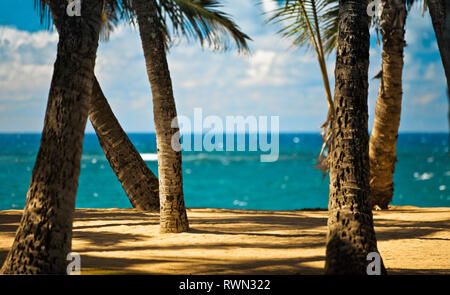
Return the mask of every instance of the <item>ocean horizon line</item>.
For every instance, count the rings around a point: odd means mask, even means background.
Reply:
[[[399,131],[399,135],[403,134],[412,135],[431,134],[440,135],[444,135],[450,134],[450,131]],[[279,134],[288,135],[293,134],[297,134],[316,135],[320,136],[320,130],[318,131],[280,131]],[[42,132],[28,132],[26,131],[22,132],[20,131],[14,132],[0,132],[0,135],[40,135]],[[146,134],[150,134],[154,135],[156,133],[153,131],[141,131],[143,132],[135,131],[126,132],[126,134],[133,134],[131,135],[139,134],[137,135]],[[229,132],[225,132],[221,134],[233,134],[237,135],[246,134],[259,134],[251,132],[253,133],[248,132],[244,133],[240,132],[233,133]],[[96,132],[86,132],[85,135],[96,135]],[[200,133],[192,132],[191,135],[195,135]],[[201,133],[203,135],[207,133],[208,132]],[[180,133],[183,134],[188,134],[186,133]]]

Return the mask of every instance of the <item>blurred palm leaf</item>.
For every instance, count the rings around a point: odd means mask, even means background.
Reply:
[[[198,39],[203,46],[206,43],[217,50],[224,50],[230,48],[230,37],[234,41],[239,51],[248,51],[247,40],[251,40],[250,37],[243,33],[234,22],[229,15],[218,10],[221,6],[220,2],[213,0],[174,0],[172,1],[160,1],[160,5],[164,10],[167,16],[162,19],[169,19],[172,23],[174,33],[178,36],[182,35]]]
[[[121,1],[117,0],[104,0],[103,4],[102,25],[100,33],[100,41],[108,41],[110,34],[118,24],[122,14],[121,5],[120,7]],[[51,12],[49,8],[49,4],[51,0],[34,0],[34,6],[38,13],[40,17],[40,22],[44,25],[47,30],[52,30],[52,17]]]
[[[278,33],[285,37],[293,40],[293,45],[307,48],[311,50],[314,49],[314,37],[318,43],[318,39],[322,39],[323,55],[328,55],[333,51],[336,46],[338,27],[338,13],[339,11],[338,0],[284,0],[280,1],[276,1],[280,7],[274,11],[272,16],[268,20],[268,22],[279,23],[284,27]]]
[[[427,10],[427,0],[406,0],[406,4],[408,12],[411,10],[414,5],[422,4],[422,17]],[[381,43],[379,37],[381,24],[380,23],[381,20],[379,16],[378,15],[374,15],[376,16],[371,19],[372,25],[375,29],[377,36],[377,45],[380,45]],[[373,77],[376,78],[378,77]]]
[[[272,16],[267,21],[282,24],[282,28],[278,33],[285,37],[293,40],[293,46],[305,47],[310,50],[314,50],[316,54],[320,68],[324,85],[326,97],[329,108],[327,118],[323,125],[321,134],[324,141],[318,160],[318,164],[314,167],[323,171],[325,176],[328,170],[328,162],[325,156],[326,152],[326,148],[330,149],[330,144],[332,139],[332,135],[330,127],[334,114],[334,109],[333,102],[327,70],[325,56],[329,55],[336,47],[337,36],[338,32],[339,10],[339,4],[338,0],[286,0],[282,1],[276,1],[280,7],[274,11]]]
[[[199,40],[202,46],[207,45],[211,46],[214,50],[225,50],[230,48],[230,40],[233,40],[239,52],[244,52],[248,51],[248,46],[247,41],[252,40],[249,36],[242,32],[229,15],[218,10],[222,6],[219,1],[213,0],[147,0],[156,2],[158,7],[159,24],[166,41],[166,49],[172,43],[173,39],[172,35],[179,37],[183,36],[189,39],[195,39]],[[133,0],[104,0],[104,24],[101,36],[103,40],[107,40],[110,34],[121,19],[128,21],[133,25],[136,25],[136,15],[133,8]],[[49,29],[51,25],[51,13],[48,8],[48,4],[50,0],[35,0],[35,5],[40,15],[41,22]]]
[[[427,11],[427,0],[407,0],[407,6],[409,11],[413,5],[416,4],[422,4],[422,7],[423,13]]]

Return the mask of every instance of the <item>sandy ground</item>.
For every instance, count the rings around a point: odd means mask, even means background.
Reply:
[[[73,250],[81,255],[82,274],[142,273],[151,274],[322,274],[324,265],[327,211],[260,211],[213,209],[189,209],[188,213],[191,229],[190,233],[174,234],[158,234],[158,214],[136,212],[132,209],[77,209],[74,226]],[[450,274],[450,208],[393,207],[388,211],[378,211],[374,213],[379,250],[390,274]],[[21,215],[21,210],[0,211],[0,264],[3,262],[12,243]]]

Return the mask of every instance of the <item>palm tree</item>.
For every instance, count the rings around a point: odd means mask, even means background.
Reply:
[[[91,102],[89,110],[89,117],[99,140],[101,146],[111,167],[116,175],[129,199],[132,206],[139,210],[153,212],[159,212],[158,179],[147,166],[138,152],[123,130],[111,109],[104,95],[96,78],[94,78]],[[100,37],[100,41],[108,41],[111,34],[122,18],[129,22],[130,16],[122,8],[120,0],[103,0],[102,22]],[[50,22],[51,18],[48,14],[44,7],[36,7],[40,10],[41,18],[41,23],[45,23],[47,29],[51,29]]]
[[[370,139],[369,158],[370,156],[371,192],[372,204],[382,209],[387,209],[389,204],[392,200],[394,187],[393,180],[396,158],[396,144],[400,119],[402,96],[403,49],[406,44],[404,39],[405,31],[405,23],[407,12],[406,5],[410,6],[419,1],[411,0],[402,0],[390,1],[382,0],[383,10],[380,23],[383,42],[383,59],[380,90],[377,101],[374,123]],[[424,11],[428,5],[436,35],[447,79],[447,87],[450,88],[450,44],[450,33],[444,34],[445,30],[450,31],[450,27],[446,21],[446,17],[450,12],[450,5],[446,5],[444,1],[423,1]],[[449,125],[450,123],[450,107],[449,109]]]
[[[332,140],[331,145],[331,152],[328,156],[330,165],[330,183],[329,210],[325,273],[330,274],[366,274],[368,252],[377,252],[377,245],[373,222],[370,197],[369,173],[368,132],[368,74],[370,41],[367,10],[368,0],[339,0],[339,28],[338,32],[335,76],[334,117],[331,123]],[[386,272],[383,265],[382,270]]]
[[[330,108],[328,118],[324,125],[325,143],[319,158],[319,167],[325,171],[330,167],[330,190],[326,269],[328,274],[366,274],[366,258],[368,253],[377,251],[369,193],[369,170],[367,121],[368,117],[367,106],[369,49],[370,45],[368,28],[367,1],[339,0],[339,6],[334,5],[337,0],[304,0],[290,1],[286,0],[284,7],[278,9],[269,21],[281,22],[286,26],[279,32],[288,37],[295,36],[294,45],[312,46],[316,52],[321,70],[328,102]],[[336,47],[338,41],[335,75],[336,79],[334,102],[331,98],[324,57]],[[322,155],[324,146],[328,144],[328,158],[323,160]],[[331,127],[326,131],[328,123]]]
[[[228,32],[235,41],[239,49],[247,49],[246,41],[250,38],[240,31],[236,25],[223,13],[214,9],[220,6],[217,1],[209,0],[182,0],[164,1],[132,0],[123,2],[124,6],[135,13],[141,38],[147,68],[147,72],[152,91],[155,128],[157,143],[160,210],[160,231],[164,233],[169,232],[181,232],[188,231],[189,227],[184,203],[182,173],[182,163],[181,152],[175,150],[172,146],[172,138],[178,134],[178,128],[172,128],[174,122],[177,127],[177,115],[170,74],[167,62],[166,54],[167,44],[170,39],[170,35],[165,20],[165,15],[171,21],[174,28],[186,35],[198,37],[202,43],[205,41],[219,49],[224,43],[219,38]]]
[[[381,0],[383,8],[379,24],[381,28],[381,32],[383,48],[382,55],[382,61],[381,82],[376,107],[374,122],[370,138],[369,147],[370,169],[370,184],[372,205],[377,206],[382,209],[387,209],[389,204],[392,200],[394,188],[393,177],[396,160],[396,145],[401,114],[402,92],[403,51],[406,45],[405,36],[405,26],[407,13],[406,0]]]
[[[111,109],[95,76],[89,110],[89,117],[93,127],[97,135],[101,146],[107,158],[112,169],[115,173],[130,201],[133,207],[139,210],[154,212],[159,212],[158,179],[148,167],[122,128]]]
[[[58,51],[55,63],[39,150],[33,170],[25,208],[11,249],[1,270],[2,273],[27,273],[36,274],[45,273],[66,274],[66,256],[71,251],[72,223],[77,189],[85,127],[88,115],[89,101],[91,94],[97,48],[101,24],[102,4],[97,0],[84,0],[82,6],[82,17],[69,17],[66,13],[67,2],[63,0],[41,1],[37,2],[44,11],[48,6],[59,34]]]
[[[159,212],[158,179],[146,165],[115,117],[96,79],[94,79],[94,88],[91,107],[89,112],[91,121],[99,140],[101,146],[111,166],[128,197],[133,207],[144,211]],[[177,34],[189,37],[199,37],[203,46],[205,39],[217,49],[227,49],[226,38],[223,38],[224,33],[228,33],[235,39],[239,49],[245,50],[247,48],[245,42],[246,37],[222,12],[211,9],[219,5],[213,1],[167,0],[160,3],[168,12],[167,14],[174,24],[174,30]],[[103,4],[102,25],[100,36],[103,41],[107,41],[111,33],[121,18],[134,23],[135,16],[130,1],[112,0],[105,0]],[[163,30],[167,30],[165,23],[164,15],[159,15],[159,22],[162,26]],[[171,36],[165,31],[165,46],[167,47]],[[45,20],[46,13],[42,13],[41,22]]]
[[[122,185],[132,205],[137,209],[155,212],[159,211],[158,180],[142,159],[121,127],[108,104],[97,81],[94,81],[94,87],[90,114],[90,118],[109,163]],[[227,18],[224,14],[212,8],[220,6],[214,1],[168,0],[159,2],[160,7],[158,11],[161,11],[161,6],[166,11],[166,15],[159,14],[157,22],[161,27],[165,38],[164,45],[167,50],[170,36],[165,23],[165,17],[169,18],[174,25],[175,33],[189,37],[198,37],[204,46],[204,39],[216,49],[227,48],[226,38],[223,38],[224,33],[229,33],[236,41],[239,48],[244,50],[248,47],[245,42],[247,36],[240,32],[236,25]],[[120,17],[133,23],[136,17],[132,7],[132,1],[106,0],[105,5],[106,11],[104,20],[104,40],[108,39],[109,34],[117,23]],[[183,212],[182,203],[177,204],[181,207],[179,212]]]
[[[449,131],[450,129],[450,4],[448,1],[440,0],[427,0],[427,4],[433,25],[436,36],[441,57],[445,72],[447,84],[449,107],[448,117],[449,125]],[[449,141],[450,139],[450,131],[449,133]]]
[[[319,156],[319,163],[315,167],[323,171],[325,176],[328,169],[327,159],[322,156],[326,147],[330,153],[329,145],[331,133],[328,127],[334,115],[334,111],[333,102],[327,69],[325,58],[335,49],[336,45],[338,18],[338,0],[284,0],[277,3],[282,6],[274,11],[268,22],[280,23],[284,26],[278,33],[287,38],[293,38],[293,46],[305,47],[314,49],[321,72],[327,101],[329,110],[326,122],[321,126],[324,143],[322,150]]]
[[[189,227],[187,217],[184,201],[182,175],[182,164],[181,151],[175,151],[172,147],[172,138],[178,130],[172,128],[172,122],[177,116],[170,75],[165,53],[165,49],[163,35],[157,23],[157,5],[152,1],[138,0],[134,0],[141,39],[147,67],[147,73],[151,84],[154,114],[155,130],[157,141],[158,164],[160,208],[160,226],[161,232],[181,232],[188,231]]]
[[[127,195],[132,206],[139,210],[153,212],[159,212],[158,179],[148,167],[122,128],[111,109],[95,76],[94,78],[89,110],[89,118],[96,133],[100,144],[112,169],[121,183],[124,190]],[[102,23],[100,34],[101,41],[108,41],[111,34],[122,18],[129,22],[129,15],[122,8],[120,0],[103,0]],[[51,18],[42,11],[41,11],[41,22]],[[51,28],[47,23],[47,29]]]

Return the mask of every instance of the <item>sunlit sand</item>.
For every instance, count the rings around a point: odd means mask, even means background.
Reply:
[[[322,274],[325,258],[327,211],[263,211],[216,209],[189,209],[188,213],[191,229],[190,233],[172,234],[159,234],[158,214],[139,212],[133,209],[77,209],[74,222],[73,251],[80,253],[82,274],[121,274],[125,273],[146,274]],[[406,206],[408,207],[393,207],[388,211],[374,211],[378,247],[390,274],[450,274],[450,208],[421,208]],[[14,239],[14,235],[20,220],[21,210],[0,211],[0,264],[2,264]]]

